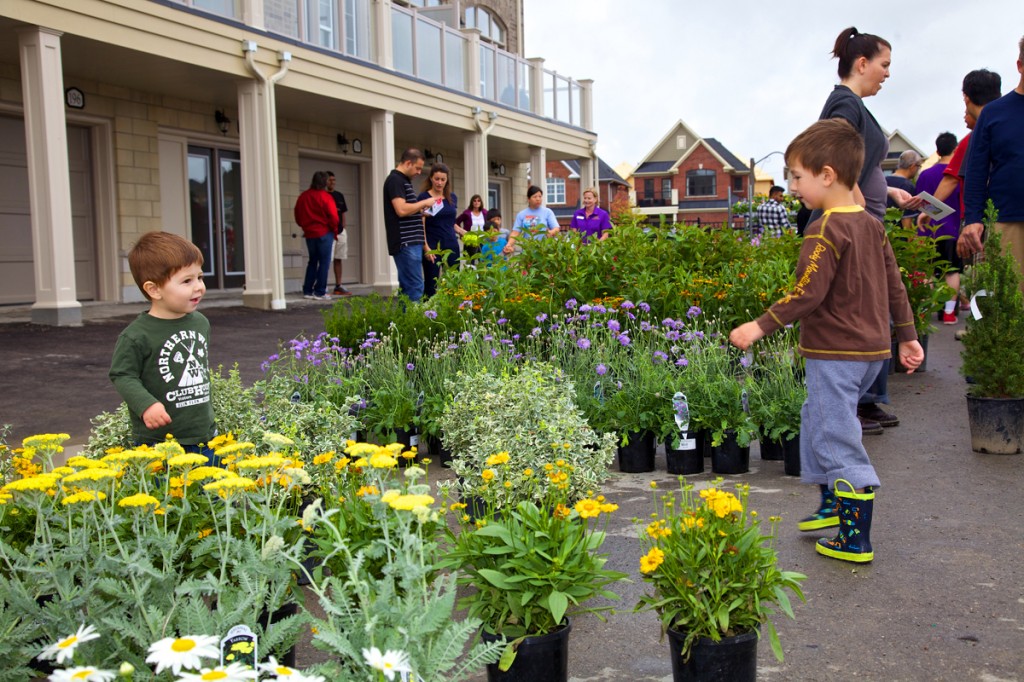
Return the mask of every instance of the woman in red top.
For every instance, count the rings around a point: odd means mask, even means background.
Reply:
[[[326,291],[333,242],[336,238],[339,219],[335,202],[327,190],[327,173],[318,170],[313,176],[310,187],[299,196],[294,208],[295,221],[302,227],[309,256],[303,287],[303,298],[314,300],[331,300]]]

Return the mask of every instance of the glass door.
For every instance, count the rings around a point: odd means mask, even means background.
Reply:
[[[241,188],[240,152],[195,146],[189,146],[188,169],[192,242],[202,251],[205,260],[204,273],[208,289],[241,288],[245,281],[244,254],[244,242]]]

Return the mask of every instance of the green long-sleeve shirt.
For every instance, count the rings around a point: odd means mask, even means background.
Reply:
[[[200,313],[194,312],[173,320],[157,318],[143,312],[120,334],[113,354],[109,376],[118,392],[128,406],[131,416],[134,437],[138,442],[151,444],[163,441],[169,432],[180,444],[189,445],[206,442],[214,435],[214,417],[212,408],[208,348],[210,329],[209,321]],[[155,430],[147,429],[140,415],[157,402],[162,402],[172,421],[168,426]]]

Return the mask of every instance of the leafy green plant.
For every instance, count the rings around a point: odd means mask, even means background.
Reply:
[[[482,369],[472,373],[459,372],[452,380],[450,392],[453,398],[441,417],[441,430],[444,443],[453,453],[452,467],[459,479],[447,483],[447,489],[466,495],[477,495],[486,490],[487,459],[498,453],[506,452],[514,469],[538,471],[560,460],[569,464],[566,481],[533,483],[521,486],[510,483],[504,504],[513,504],[521,499],[543,500],[552,486],[565,485],[566,499],[573,501],[584,498],[588,491],[595,490],[608,475],[608,467],[614,455],[615,437],[609,433],[599,437],[585,420],[575,402],[575,387],[561,372],[543,363],[528,363],[518,368],[509,368],[496,375]]]
[[[600,553],[606,534],[607,515],[618,508],[600,499],[584,498],[570,508],[564,488],[546,487],[547,493],[540,501],[522,500],[514,506],[497,507],[495,497],[483,492],[489,514],[476,520],[463,512],[457,519],[457,528],[448,531],[449,544],[442,566],[460,571],[459,584],[473,588],[473,592],[459,601],[459,606],[467,608],[470,616],[481,620],[488,631],[513,641],[513,648],[523,637],[546,634],[562,626],[566,615],[589,612],[599,614],[611,606],[583,606],[596,596],[617,600],[618,595],[605,588],[625,578],[625,574],[605,569],[607,556]],[[550,478],[560,478],[559,474],[568,472],[568,464],[562,464],[545,473]],[[510,477],[523,474],[508,461],[495,465],[509,470]],[[457,514],[464,505],[453,505]],[[499,485],[491,488],[500,495]],[[531,479],[544,473],[536,472]]]
[[[886,229],[893,252],[900,269],[901,275],[914,316],[915,328],[919,337],[933,332],[935,328],[932,322],[935,313],[941,310],[954,293],[943,280],[948,263],[940,262],[936,273],[936,238],[926,235],[918,235],[916,229],[904,229],[901,224],[902,212],[898,209],[888,209],[886,217]]]
[[[802,406],[806,399],[807,392],[803,377],[803,359],[795,353],[795,330],[788,331],[770,336],[759,343],[753,366],[749,397],[750,417],[764,439],[771,441],[786,440],[798,435],[800,431]]]
[[[688,657],[691,646],[702,637],[717,640],[765,627],[775,656],[782,661],[782,650],[771,618],[778,609],[790,617],[794,617],[787,591],[804,600],[800,584],[807,577],[799,573],[779,570],[773,536],[779,517],[770,517],[768,534],[762,534],[760,517],[748,507],[749,486],[738,485],[734,494],[721,489],[721,478],[710,487],[696,492],[693,485],[680,481],[680,493],[655,494],[655,513],[640,533],[641,551],[640,572],[654,592],[641,597],[635,610],[654,610],[659,616],[662,632],[672,629],[685,634],[683,656]]]
[[[1001,235],[991,227],[996,218],[994,209],[990,203],[985,219],[986,229],[985,260],[971,267],[965,280],[965,287],[976,303],[981,314],[980,318],[969,317],[963,343],[961,372],[973,381],[968,390],[971,396],[995,398],[1024,398],[1024,357],[1020,351],[1024,346],[1024,300],[1020,288],[1020,266],[1004,246]]]

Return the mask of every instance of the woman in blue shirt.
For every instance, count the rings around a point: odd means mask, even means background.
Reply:
[[[502,253],[510,256],[514,251],[515,243],[521,234],[525,233],[526,238],[539,239],[556,235],[560,228],[552,210],[543,205],[543,192],[538,186],[530,186],[527,191],[528,207],[517,214],[506,246]]]
[[[436,163],[431,166],[418,201],[430,198],[435,199],[435,204],[424,213],[424,223],[426,242],[431,250],[449,250],[450,252],[442,264],[438,259],[423,259],[424,279],[424,298],[428,298],[436,292],[436,282],[440,274],[441,266],[457,267],[460,251],[455,229],[455,222],[457,215],[457,197],[451,190],[450,169],[444,163]]]

